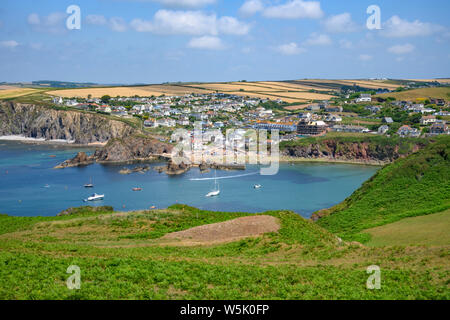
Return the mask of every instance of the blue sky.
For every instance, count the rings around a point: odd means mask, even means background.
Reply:
[[[311,1],[301,0],[48,0],[2,0],[0,10],[0,81],[56,80],[107,83],[153,83],[187,81],[278,80],[310,78],[429,78],[450,76],[450,0],[348,0],[344,1],[334,0]],[[367,7],[374,4],[381,8],[381,30],[370,30],[366,27]],[[81,30],[66,29],[67,9],[71,5],[78,5],[81,10]]]

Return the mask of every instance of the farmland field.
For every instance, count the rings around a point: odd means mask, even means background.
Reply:
[[[172,85],[151,85],[147,86],[127,87],[115,87],[95,88],[69,89],[48,91],[47,94],[56,96],[69,97],[79,97],[86,98],[90,95],[97,98],[107,95],[114,97],[117,96],[153,96],[151,95],[157,96],[166,95],[171,96],[182,95],[192,93],[207,93],[211,91]]]
[[[28,88],[13,88],[15,89],[10,89],[0,90],[0,99],[7,99],[19,97],[27,95],[33,93],[38,92],[39,90]]]
[[[448,100],[450,99],[450,87],[439,87],[435,88],[423,88],[404,91],[400,92],[395,92],[376,95],[384,98],[389,97],[393,97],[399,100],[412,100],[421,99],[438,98]]]

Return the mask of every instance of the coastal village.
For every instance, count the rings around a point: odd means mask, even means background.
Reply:
[[[144,130],[163,130],[168,135],[176,128],[193,129],[194,123],[201,123],[203,129],[218,129],[224,131],[228,129],[254,129],[279,130],[281,141],[291,141],[307,136],[321,136],[331,132],[337,132],[382,135],[397,135],[401,137],[421,137],[450,134],[448,122],[450,118],[449,101],[440,98],[430,97],[408,101],[403,101],[388,97],[384,99],[376,95],[380,93],[389,93],[389,90],[373,91],[365,91],[347,90],[328,100],[315,101],[305,104],[292,105],[280,99],[272,100],[224,93],[194,94],[186,94],[181,96],[121,97],[104,96],[100,98],[70,98],[54,97],[52,102],[56,105],[104,114],[124,119],[138,118]]]

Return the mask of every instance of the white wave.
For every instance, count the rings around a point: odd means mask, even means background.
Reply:
[[[227,176],[214,178],[215,177],[207,178],[194,178],[188,179],[191,181],[204,181],[218,179],[216,180],[223,179],[229,179],[242,177],[247,176],[255,175],[259,174],[259,170],[258,172],[249,173],[245,174],[231,176]]]

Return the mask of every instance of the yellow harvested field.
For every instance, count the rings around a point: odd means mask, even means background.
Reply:
[[[410,90],[399,92],[394,92],[377,95],[377,96],[386,98],[387,97],[393,97],[399,100],[416,100],[418,99],[423,100],[431,98],[443,99],[449,102],[450,98],[450,87],[437,87],[435,88],[423,88]]]
[[[72,89],[48,91],[47,94],[64,97],[80,97],[85,98],[91,95],[92,97],[99,98],[105,95],[108,95],[112,97],[120,96],[124,96],[128,97],[137,95],[142,97],[147,96],[159,96],[163,95],[174,96],[192,93],[207,93],[212,91],[208,91],[185,87],[168,85],[150,85],[152,86],[127,87],[94,88]]]
[[[348,85],[352,85],[355,84],[362,87],[373,89],[378,89],[380,88],[385,89],[394,90],[400,86],[397,84],[387,83],[382,80],[343,80],[340,82]]]
[[[16,89],[11,89],[1,90],[0,93],[0,99],[5,99],[14,98],[30,94],[40,90],[38,90],[29,88],[14,88]]]
[[[277,95],[286,97],[291,98],[306,100],[327,100],[332,98],[333,96],[327,94],[323,94],[306,92],[281,92],[276,94]]]
[[[284,82],[262,82],[260,83],[265,85],[270,86],[275,89],[281,90],[285,90],[293,91],[291,90],[306,91],[312,90],[323,91],[333,91],[333,89],[316,88],[316,87],[311,86],[292,83]]]
[[[8,85],[0,85],[0,90],[12,90],[16,89],[16,90],[20,88]]]
[[[238,91],[242,89],[246,91],[278,91],[281,89],[274,89],[268,86],[266,87],[264,86],[254,85],[247,83],[205,83],[207,84],[189,85],[189,86],[208,89],[208,90],[224,92]]]
[[[268,94],[261,93],[245,92],[241,92],[237,91],[239,92],[227,92],[227,93],[246,97],[246,96],[254,98],[258,98],[274,100],[280,99],[284,101],[290,103],[301,102],[305,102],[308,100],[304,99],[286,98]]]
[[[441,79],[409,79],[407,80],[414,81],[421,81],[430,82],[437,81],[443,84],[450,84],[450,78],[445,78]]]

